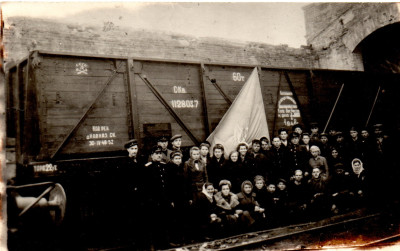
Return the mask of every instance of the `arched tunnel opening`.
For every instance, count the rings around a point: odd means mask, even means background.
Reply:
[[[354,52],[362,55],[365,72],[367,72],[374,76],[378,86],[376,89],[377,97],[375,106],[372,114],[371,115],[371,121],[379,123],[383,123],[392,130],[399,131],[400,125],[400,107],[398,99],[400,91],[400,35],[400,23],[394,23],[378,29],[366,37],[356,48]]]

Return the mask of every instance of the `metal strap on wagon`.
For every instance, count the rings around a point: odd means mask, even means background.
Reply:
[[[175,113],[173,109],[168,103],[162,96],[158,90],[154,87],[147,78],[146,76],[143,76],[139,73],[138,75],[149,88],[153,93],[159,100],[169,112],[171,115],[183,129],[191,139],[196,145],[199,145],[199,140],[195,137],[184,123],[180,117]]]

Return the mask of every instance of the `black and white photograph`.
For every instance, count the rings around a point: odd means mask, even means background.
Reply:
[[[32,251],[215,250],[399,250],[400,245],[400,113],[400,2],[157,2],[112,1],[94,2],[1,2],[1,26],[0,157],[0,251]]]

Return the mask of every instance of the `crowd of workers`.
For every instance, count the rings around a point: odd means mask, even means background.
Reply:
[[[310,124],[311,132],[306,132],[301,125],[293,126],[291,132],[284,128],[280,129],[270,142],[267,137],[252,140],[250,146],[246,143],[239,143],[236,150],[229,153],[225,153],[223,144],[215,144],[211,150],[209,142],[204,142],[185,151],[181,149],[182,135],[176,135],[170,138],[160,137],[148,156],[141,155],[138,143],[134,138],[125,144],[129,157],[115,178],[124,180],[124,191],[129,192],[135,207],[137,211],[134,216],[135,227],[141,226],[148,237],[147,242],[156,245],[156,249],[171,245],[216,238],[247,231],[254,231],[314,219],[318,217],[341,213],[365,205],[371,195],[372,182],[382,178],[382,172],[384,165],[391,165],[392,152],[391,139],[382,129],[382,125],[378,124],[372,128],[359,130],[353,127],[343,132],[331,128],[328,133],[320,133],[317,123]],[[146,242],[147,236],[140,240]]]

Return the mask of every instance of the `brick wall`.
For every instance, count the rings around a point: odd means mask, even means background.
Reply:
[[[311,45],[317,55],[318,66],[322,68],[335,69],[363,70],[362,54],[357,50],[357,46],[363,39],[376,30],[387,25],[400,21],[399,4],[395,3],[315,3],[306,6],[303,8],[305,15],[307,43]]]
[[[213,38],[198,38],[186,36],[135,30],[128,30],[113,26],[112,23],[106,23],[101,27],[69,24],[31,18],[12,18],[7,20],[4,32],[4,41],[6,62],[18,61],[25,56],[32,50],[43,50],[60,52],[94,54],[101,55],[141,57],[159,59],[199,61],[206,62],[240,64],[255,64],[265,66],[295,68],[305,68],[314,67],[312,51],[302,48],[291,48],[284,45],[276,46],[259,43],[243,43]]]

